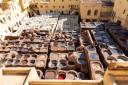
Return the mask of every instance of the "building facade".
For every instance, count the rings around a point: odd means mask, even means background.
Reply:
[[[80,0],[40,0],[36,1],[38,0],[33,0],[31,3],[30,7],[31,11],[31,14],[34,15],[35,13],[39,14],[52,12],[56,12],[68,14],[73,12],[74,11],[78,12],[79,10],[79,5],[80,7],[79,3],[80,5]]]
[[[114,22],[116,22],[120,24],[125,27],[127,27],[128,25],[128,0],[116,0],[115,3],[113,10],[114,12],[114,20],[113,18]]]
[[[81,0],[80,9],[80,11],[81,19],[87,22],[94,21],[99,21],[100,20],[100,16],[102,5],[102,4],[101,0]]]
[[[104,0],[103,2],[102,0],[102,6],[100,16],[100,20],[103,21],[111,21],[112,19],[113,13],[112,15],[113,11],[114,2],[110,1],[108,1]]]
[[[87,21],[101,21],[99,20],[105,21],[109,21],[111,18],[112,11],[113,7],[113,3],[112,1],[96,0],[32,0],[30,7],[30,10],[29,15],[31,16],[35,16],[33,15],[39,14],[53,12],[57,12],[65,14],[80,14],[82,20]]]
[[[57,12],[65,14],[71,14],[78,13],[83,21],[112,21],[120,23],[123,26],[127,27],[128,25],[128,0],[114,0],[114,2],[113,3],[113,0],[112,1],[100,0],[4,0],[0,2],[0,24],[5,28],[6,32],[10,32],[11,29],[11,32],[17,28],[23,22],[21,22],[24,17],[26,17],[29,13],[29,16],[37,15],[37,14],[39,15],[43,13],[51,13]]]
[[[23,0],[3,0],[0,4],[1,8],[0,6],[0,24],[2,27],[0,28],[1,32],[0,36],[2,40],[4,37],[4,35],[9,35],[17,31],[20,26],[21,24],[22,26],[22,21],[26,16],[27,18],[28,13],[27,15],[27,10],[25,10],[25,4],[22,3]]]

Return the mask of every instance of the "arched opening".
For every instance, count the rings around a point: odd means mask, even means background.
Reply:
[[[61,14],[64,14],[63,10],[62,12],[61,10]]]
[[[117,20],[117,24],[120,25],[121,25],[122,22],[119,20]]]
[[[40,15],[40,13],[38,9],[37,11],[37,15]]]
[[[88,10],[87,13],[88,16],[91,15],[91,10]]]
[[[53,10],[50,10],[50,13],[53,13]]]
[[[94,12],[94,16],[97,16],[98,14],[98,10],[95,10]]]

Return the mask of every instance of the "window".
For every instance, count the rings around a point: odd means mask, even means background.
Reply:
[[[40,15],[39,9],[38,11],[37,9],[37,14]]]
[[[64,6],[61,7],[64,8]]]
[[[91,21],[95,22],[98,20],[94,19]]]
[[[97,16],[98,12],[98,10],[95,10],[94,13],[95,16]]]
[[[11,33],[11,28],[9,26],[8,28]]]
[[[21,21],[19,21],[19,25],[22,25]]]
[[[43,8],[42,4],[40,7]]]
[[[123,14],[125,14],[126,10],[124,8]]]
[[[55,6],[52,7],[55,8]]]
[[[90,22],[90,19],[86,19],[86,22]]]
[[[91,15],[91,10],[88,10],[87,15]]]
[[[4,22],[6,22],[5,18],[3,18]]]
[[[37,5],[35,5],[35,8],[37,8]]]
[[[50,10],[51,14],[53,11],[54,10]]]
[[[0,19],[0,23],[3,23],[2,19],[1,21]]]

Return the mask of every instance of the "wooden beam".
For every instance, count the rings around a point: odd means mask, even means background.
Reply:
[[[103,85],[102,80],[98,81],[99,80],[41,80],[37,81],[31,81],[30,80],[29,85]]]

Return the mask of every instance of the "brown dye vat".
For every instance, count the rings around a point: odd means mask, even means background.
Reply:
[[[22,52],[28,52],[30,50],[27,48],[22,48]]]
[[[42,47],[42,44],[39,44],[38,47]]]
[[[17,58],[20,59],[22,58],[22,54],[19,54]]]
[[[97,80],[102,79],[103,78],[104,70],[102,64],[98,61],[92,61],[90,62],[92,74],[90,75],[92,75],[92,79]]]
[[[24,38],[22,35],[18,38],[21,40]]]
[[[36,67],[40,67],[38,68],[42,67],[45,67],[45,61],[36,61]]]
[[[47,52],[48,48],[47,50],[47,47],[40,48],[40,51],[43,52]]]
[[[58,42],[54,42],[53,45],[54,47],[58,46]]]
[[[69,52],[68,55],[69,56],[73,54],[73,52]]]
[[[31,65],[32,64],[35,64],[35,60],[30,60]]]
[[[50,60],[58,60],[58,54],[56,53],[51,53],[50,56]]]
[[[27,47],[30,47],[32,45],[28,44],[27,43]]]
[[[25,44],[23,43],[22,42],[21,47],[24,47]]]
[[[75,63],[76,61],[76,55],[73,53],[69,53],[68,58],[68,62],[71,63]]]
[[[6,65],[12,65],[13,61],[13,59],[9,59],[9,61],[8,59]]]
[[[13,59],[9,59],[8,61],[13,62]]]
[[[68,45],[73,45],[73,43],[74,42],[70,41],[69,40]]]
[[[68,71],[66,75],[66,79],[72,80],[76,80],[74,79],[78,78],[78,75],[76,71],[72,70],[70,71]]]
[[[2,47],[2,49],[5,49],[7,47]]]
[[[37,55],[35,54],[33,54],[32,57],[37,58]]]
[[[49,62],[50,66],[49,64],[50,68],[56,68],[57,67],[57,63],[59,63],[55,60],[53,60]]]
[[[24,60],[28,60],[29,59],[25,57],[21,58]]]
[[[48,47],[48,43],[44,43],[44,47]]]
[[[28,64],[28,60],[21,60],[21,64],[24,65]]]
[[[9,44],[10,43],[6,43],[5,46],[8,46]]]
[[[35,48],[37,49],[34,49],[35,52],[40,52],[40,48]],[[36,56],[35,55],[35,57],[36,57]]]
[[[101,64],[97,62],[94,62],[91,64],[93,69],[96,70],[102,70],[102,68]]]
[[[101,71],[96,71],[94,76],[96,80],[100,80],[103,79],[104,73]]]
[[[34,41],[34,38],[32,37],[29,39],[32,41]]]
[[[14,64],[16,65],[20,63],[20,60],[15,60],[15,63]]]
[[[68,45],[67,48],[67,50],[75,50],[74,46],[72,45]]]
[[[77,46],[77,51],[81,51],[79,52],[83,51],[82,52],[85,50],[84,46],[79,46],[78,48]]]
[[[56,74],[57,76],[56,71],[51,70],[47,70],[45,74],[45,79],[56,79]]]
[[[46,56],[44,55],[39,55],[37,58],[37,60],[45,60],[46,62]]]
[[[67,65],[67,61],[65,60],[60,60],[59,63],[58,68],[61,68],[62,69],[66,67]]]
[[[66,41],[70,41],[72,39],[68,38],[70,39],[66,38]]]
[[[67,61],[65,60],[60,60],[60,63],[64,66],[68,65],[67,64]]]

